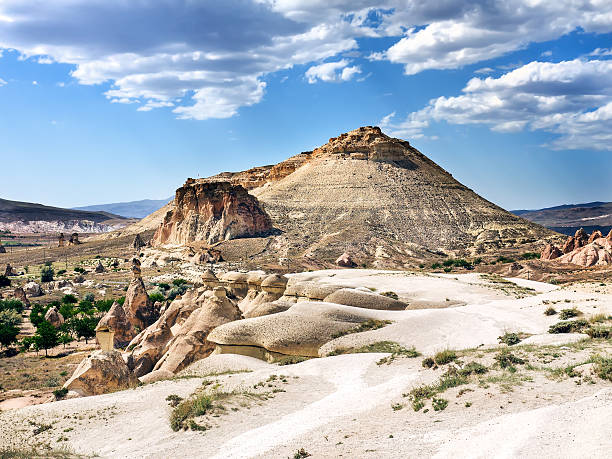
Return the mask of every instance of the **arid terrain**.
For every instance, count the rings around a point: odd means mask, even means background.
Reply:
[[[511,214],[477,195],[404,141],[387,137],[377,128],[367,126],[333,138],[323,146],[275,165],[184,182],[171,203],[134,224],[106,234],[4,233],[3,240],[21,241],[1,254],[0,317],[17,325],[13,338],[7,325],[0,363],[0,453],[7,457],[369,457],[604,457],[612,448],[612,234],[580,231],[567,237]]]

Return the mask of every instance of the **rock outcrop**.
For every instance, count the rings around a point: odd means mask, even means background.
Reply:
[[[600,231],[594,231],[589,237],[582,228],[572,236],[568,237],[562,249],[550,244],[543,249],[541,256],[541,260],[556,260],[562,263],[570,263],[586,267],[598,265],[607,265],[612,264],[612,229],[606,238]]]
[[[127,346],[137,333],[128,318],[122,305],[115,301],[107,312],[98,323],[97,328],[106,326],[114,332],[114,347],[121,348]]]
[[[118,390],[126,389],[134,385],[138,382],[131,373],[120,352],[116,351],[107,352],[103,351],[95,351],[88,357],[81,362],[69,380],[62,386],[83,396],[96,395]]]
[[[337,260],[336,258],[335,264],[341,267],[345,267],[350,268],[357,266],[356,265],[349,253],[344,252]]]
[[[123,306],[126,315],[132,326],[139,330],[143,330],[157,320],[159,313],[151,302],[148,295],[143,281],[141,277],[140,261],[135,257],[132,261],[132,267],[133,277],[128,287]]]
[[[186,183],[176,191],[173,209],[168,211],[161,225],[156,232],[152,240],[153,246],[158,246],[168,244],[186,244],[196,242],[204,242],[209,244],[232,239],[262,235],[269,233],[273,228],[270,218],[260,205],[257,199],[248,193],[246,189],[239,185],[233,185],[228,182],[196,182],[192,179],[188,179]]]
[[[541,253],[540,259],[543,260],[552,260],[558,258],[563,255],[563,252],[556,246],[552,244],[547,244],[544,248]]]
[[[20,301],[24,304],[25,308],[30,306],[30,302],[26,295],[26,294],[23,288],[19,287],[18,287],[14,289],[14,293],[13,294],[14,298]]]
[[[216,328],[208,335],[208,340],[218,345],[215,352],[224,353],[237,353],[270,360],[282,355],[318,356],[318,351],[321,346],[336,337],[338,333],[347,331],[357,327],[361,323],[373,317],[372,312],[366,309],[321,302],[298,302],[285,312],[227,323]]]
[[[140,377],[152,371],[162,370],[174,373],[179,371],[189,364],[210,354],[215,346],[207,340],[208,333],[218,325],[239,319],[241,315],[237,307],[227,296],[223,287],[215,287],[212,291],[205,288],[188,290],[183,297],[172,302],[168,308],[157,321],[145,330],[131,342],[129,348],[133,348],[129,361],[134,374]]]
[[[98,261],[98,263],[95,268],[95,273],[101,273],[105,272],[105,269],[101,262],[102,261]]]
[[[24,285],[24,290],[26,294],[30,297],[38,297],[44,295],[44,292],[41,286],[37,283],[33,281],[30,281]]]
[[[132,245],[135,250],[139,250],[141,248],[146,246],[139,233],[135,235]]]
[[[64,318],[61,313],[60,314],[57,308],[58,307],[52,306],[54,307],[49,308],[46,313],[44,317],[44,319],[52,324],[55,328],[59,328],[64,322]]]

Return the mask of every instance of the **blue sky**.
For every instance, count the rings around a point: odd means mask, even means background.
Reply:
[[[328,138],[363,125],[380,125],[386,133],[406,139],[482,196],[508,209],[536,208],[565,203],[612,199],[612,3],[603,0],[563,1],[475,1],[259,0],[196,1],[168,0],[129,2],[114,0],[7,0],[0,2],[0,154],[2,158],[0,197],[67,207],[170,196],[187,178],[275,163],[326,142]]]

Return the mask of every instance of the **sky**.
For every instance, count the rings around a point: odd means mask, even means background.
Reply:
[[[612,0],[477,0],[473,1],[261,0],[0,0],[0,198],[68,207],[170,197],[187,177],[200,177],[274,163],[326,143],[329,138],[364,125],[379,125],[385,133],[408,141],[477,193],[507,209],[528,209],[592,201],[612,201]]]

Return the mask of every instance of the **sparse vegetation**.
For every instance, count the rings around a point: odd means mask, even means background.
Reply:
[[[534,252],[526,252],[521,255],[521,258],[525,260],[540,259],[540,253]]]
[[[515,355],[508,349],[502,349],[494,358],[502,369],[507,369],[512,372],[516,371],[515,365],[522,365],[526,363],[525,360]]]
[[[578,319],[576,320],[559,322],[550,326],[548,331],[550,334],[567,333],[579,333],[584,329],[590,326],[589,322],[585,319]]]
[[[557,312],[553,307],[549,307],[544,311],[544,315],[549,316],[557,314]]]
[[[356,327],[348,330],[339,332],[333,335],[332,334],[332,338],[338,338],[349,334],[358,333],[371,330],[375,330],[383,327],[392,323],[391,321],[387,320],[382,320],[370,319],[363,322]]]
[[[505,344],[509,346],[515,345],[521,342],[521,337],[520,339],[519,334],[515,333],[505,332],[504,335],[498,337],[498,342],[499,340],[500,344]]]
[[[562,320],[566,320],[575,317],[582,315],[582,312],[577,309],[576,307],[569,309],[562,309],[559,314],[559,318]]]
[[[327,355],[331,356],[354,353],[389,353],[392,355],[381,359],[376,363],[380,365],[385,363],[389,364],[396,358],[400,357],[413,358],[421,355],[413,348],[408,349],[395,342],[389,341],[381,341],[358,348],[352,348],[348,349],[344,348],[336,349]]]
[[[384,296],[397,300],[399,300],[399,296],[395,292],[391,291],[388,291],[380,293],[383,297]]]

